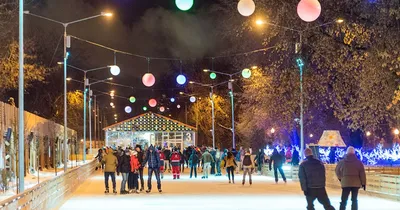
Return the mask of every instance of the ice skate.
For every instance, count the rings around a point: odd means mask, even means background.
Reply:
[[[145,193],[150,193],[152,191],[149,189],[145,191],[147,192]]]
[[[162,190],[160,189],[158,189],[159,193],[162,193]]]
[[[113,193],[113,194],[117,194],[117,192],[114,188]]]
[[[109,193],[109,190],[107,188],[104,193],[107,194]]]

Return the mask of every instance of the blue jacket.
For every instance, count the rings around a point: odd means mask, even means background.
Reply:
[[[160,165],[160,159],[159,155],[153,145],[151,145],[148,150],[146,156],[146,157],[142,165],[144,166],[147,162],[148,163],[148,167],[154,169],[159,169]],[[152,152],[149,151],[152,150]]]

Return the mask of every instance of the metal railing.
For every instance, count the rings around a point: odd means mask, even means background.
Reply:
[[[0,202],[0,209],[3,210],[20,210],[18,209],[41,210],[50,209],[55,207],[63,202],[65,198],[66,198],[74,192],[80,184],[81,184],[93,173],[97,164],[97,160],[93,160],[87,164],[73,169],[59,176],[41,183],[32,188],[28,189],[24,192],[7,199]]]

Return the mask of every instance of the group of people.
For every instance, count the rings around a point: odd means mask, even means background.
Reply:
[[[306,197],[308,210],[315,210],[313,202],[317,199],[323,206],[327,210],[333,210],[335,209],[331,204],[326,191],[325,186],[326,181],[325,170],[323,163],[314,157],[311,149],[307,148],[304,152],[306,160],[301,163],[299,169],[299,177],[302,191]],[[351,210],[358,210],[358,193],[360,188],[366,189],[366,176],[363,164],[356,156],[354,147],[348,147],[346,156],[336,165],[336,175],[341,184],[342,190],[341,201],[339,210],[345,210],[346,208],[349,195],[352,194],[351,201],[352,201]]]

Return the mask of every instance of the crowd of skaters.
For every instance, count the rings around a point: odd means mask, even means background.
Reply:
[[[199,147],[191,146],[183,149],[183,151],[179,148],[157,147],[151,146],[144,151],[139,144],[135,148],[117,149],[109,148],[100,149],[96,157],[99,161],[99,165],[96,170],[101,168],[104,172],[105,182],[105,193],[109,193],[109,177],[112,181],[113,193],[117,193],[115,177],[115,173],[122,176],[120,194],[138,193],[144,190],[143,167],[148,166],[148,176],[146,193],[150,193],[152,189],[152,176],[154,175],[157,181],[157,190],[162,193],[161,184],[165,172],[172,173],[173,179],[180,179],[180,174],[184,172],[185,167],[190,169],[190,178],[197,178],[197,170],[202,174],[202,179],[208,179],[211,174],[218,176],[222,175],[221,171],[225,170],[229,183],[235,183],[235,174],[238,174],[240,170],[243,170],[243,175],[242,184],[246,184],[246,176],[250,177],[248,184],[252,185],[252,175],[254,172],[261,173],[264,163],[269,163],[269,169],[274,171],[275,181],[278,184],[278,172],[280,173],[283,180],[286,184],[286,178],[282,166],[289,157],[291,165],[299,165],[299,152],[294,148],[290,156],[275,149],[270,157],[266,157],[261,148],[253,159],[252,154],[252,149],[227,149],[221,150],[217,148],[207,147]],[[307,204],[307,210],[315,210],[313,201],[317,200],[323,205],[325,210],[333,210],[335,209],[331,204],[325,188],[326,179],[325,172],[325,168],[322,162],[314,157],[311,149],[307,148],[304,152],[306,159],[302,161],[299,167],[299,176],[301,188],[306,198]],[[336,165],[336,174],[338,179],[341,183],[342,189],[341,203],[339,209],[344,210],[346,209],[348,199],[351,193],[351,210],[358,210],[358,192],[360,188],[366,190],[366,176],[364,167],[362,162],[357,158],[354,147],[348,147],[346,156]]]

